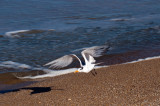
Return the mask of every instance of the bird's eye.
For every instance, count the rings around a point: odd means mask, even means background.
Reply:
[[[84,67],[79,68],[82,70],[83,68]]]

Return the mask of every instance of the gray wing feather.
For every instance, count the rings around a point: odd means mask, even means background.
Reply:
[[[105,52],[107,52],[109,50],[110,46],[106,45],[102,45],[104,46],[94,46],[86,49],[81,52],[81,53],[86,55],[90,55],[94,57],[99,57],[105,54]]]
[[[71,64],[75,58],[75,56],[71,54],[72,55],[66,55],[57,59],[50,62],[44,65],[45,66],[51,65],[50,66],[49,68],[62,68],[67,66]],[[77,59],[77,58],[76,57],[76,59]]]

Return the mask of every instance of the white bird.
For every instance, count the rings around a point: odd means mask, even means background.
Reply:
[[[51,65],[50,66],[49,68],[63,68],[69,65],[73,62],[74,59],[77,59],[78,60],[80,64],[80,68],[77,68],[79,69],[75,71],[75,73],[79,72],[83,72],[87,73],[94,69],[94,68],[96,64],[95,62],[97,61],[92,57],[98,57],[102,56],[105,52],[109,50],[110,47],[107,45],[103,45],[105,46],[94,46],[86,49],[81,52],[82,55],[84,59],[85,63],[85,65],[82,65],[82,63],[80,59],[74,54],[66,55],[50,62],[44,65],[45,66]]]

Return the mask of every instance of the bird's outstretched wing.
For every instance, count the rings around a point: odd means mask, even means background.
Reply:
[[[83,57],[85,56],[88,61],[91,61],[90,59],[92,59],[93,62],[95,61],[93,60],[94,58],[92,58],[92,57],[99,57],[103,55],[109,50],[110,46],[107,45],[103,45],[103,46],[93,46],[93,47],[88,48],[82,51],[81,53]],[[92,56],[92,57],[89,57]],[[90,55],[90,56],[89,56]]]
[[[45,66],[51,65],[50,66],[49,68],[63,68],[69,65],[73,62],[74,59],[78,59],[80,63],[81,67],[82,65],[82,64],[79,58],[74,54],[69,54],[71,55],[66,55],[57,59],[50,62],[44,65]]]
[[[89,56],[89,61],[88,59],[89,63],[90,63],[94,64],[96,61],[90,54]]]

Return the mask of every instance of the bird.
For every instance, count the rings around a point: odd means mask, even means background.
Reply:
[[[94,68],[95,66],[96,65],[99,63],[96,64],[96,59],[95,61],[94,57],[99,57],[103,55],[109,50],[110,46],[108,45],[103,45],[101,46],[94,46],[84,49],[81,53],[81,54],[84,59],[85,65],[83,65],[81,60],[74,54],[65,55],[57,59],[45,64],[44,66],[49,66],[49,68],[63,68],[69,65],[76,59],[78,60],[80,64],[80,68],[79,68],[75,71],[73,72],[76,73],[81,72],[88,73],[92,70],[94,69],[94,72],[95,70]],[[96,71],[95,74],[91,73],[94,75],[97,74]]]

